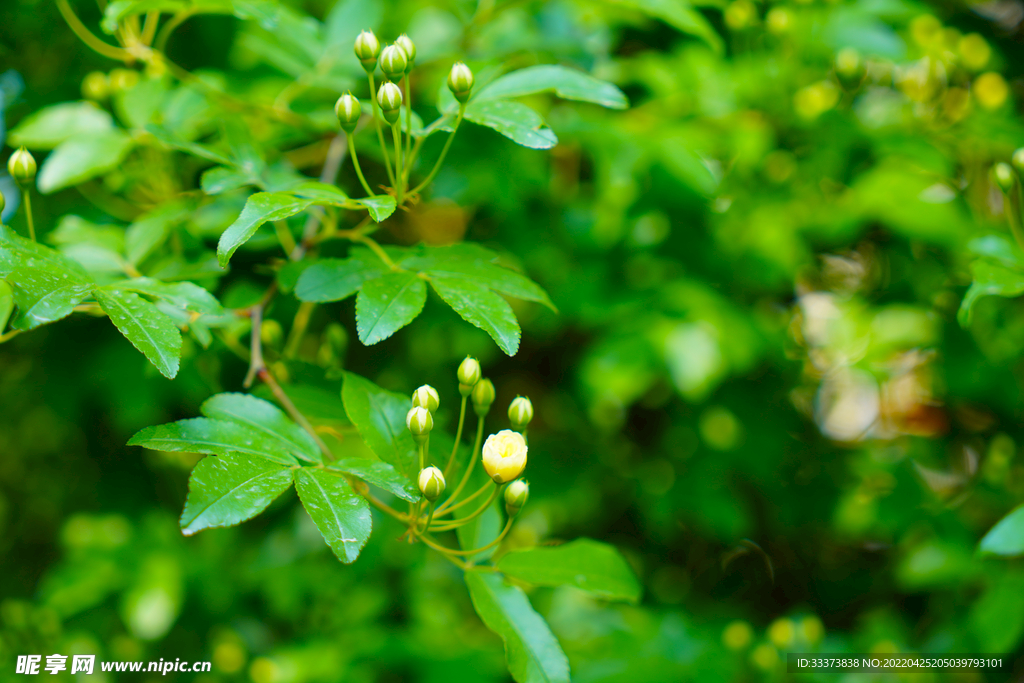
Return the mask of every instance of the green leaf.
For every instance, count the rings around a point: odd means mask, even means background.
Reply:
[[[502,517],[499,511],[499,503],[496,497],[480,515],[455,530],[461,550],[471,550],[484,547],[492,543],[500,534],[502,527]],[[465,558],[470,561],[479,562],[486,560],[493,556],[497,550],[497,545]],[[480,501],[464,507],[454,513],[455,517],[460,519],[471,514],[484,501]],[[480,486],[472,486],[475,491]]]
[[[393,494],[405,500],[414,502],[420,500],[422,496],[417,487],[407,478],[402,476],[394,467],[387,463],[368,459],[355,457],[343,459],[329,463],[328,468],[354,475],[369,483]]]
[[[266,222],[281,220],[305,210],[315,202],[311,199],[298,197],[286,192],[259,192],[249,197],[241,214],[223,233],[218,243],[217,253],[220,265],[225,268],[236,250],[253,236],[258,228]]]
[[[567,659],[546,621],[532,608],[526,595],[520,588],[507,584],[501,575],[490,572],[466,571],[464,576],[475,609],[486,626],[503,639],[509,670],[516,683],[569,683],[569,668]]]
[[[595,78],[585,73],[557,65],[539,65],[518,70],[497,79],[481,90],[473,100],[478,101],[517,97],[550,91],[565,99],[595,103],[605,107],[624,109],[628,107],[628,99],[615,85]]]
[[[295,287],[295,296],[302,301],[328,302],[341,300],[356,293],[367,280],[381,276],[388,270],[385,264],[373,256],[374,260],[354,256],[347,259],[326,259],[310,266],[302,272]]]
[[[474,100],[466,107],[465,118],[474,123],[491,128],[521,145],[535,149],[547,149],[557,145],[557,138],[539,114],[532,109],[518,102],[507,100],[488,100],[478,101]]]
[[[375,222],[379,223],[383,221],[393,214],[396,209],[396,199],[389,195],[379,195],[371,197],[367,197],[352,201],[351,203],[364,208],[368,211],[371,217]]]
[[[372,382],[358,375],[346,371],[342,391],[342,397],[346,413],[370,449],[381,460],[392,465],[400,474],[413,481],[418,473],[418,450],[406,426],[405,420],[410,404],[408,396],[383,390]]]
[[[223,455],[203,458],[194,468],[189,478],[189,490],[185,507],[180,519],[180,527],[184,535],[189,536],[205,529],[232,526],[256,516],[292,484],[292,470],[275,464],[261,458],[249,458],[237,453],[227,453]]]
[[[14,307],[14,296],[13,291],[9,283],[4,280],[0,280],[0,335],[6,330],[9,319]]]
[[[372,519],[368,501],[354,492],[349,484],[343,477],[321,469],[301,468],[295,472],[296,490],[307,512],[338,559],[347,564],[354,562],[371,534]]]
[[[722,39],[702,14],[686,3],[679,0],[605,0],[611,4],[622,6],[637,10],[660,20],[682,32],[702,39],[717,53],[721,54],[724,48]]]
[[[94,291],[94,296],[115,325],[121,332],[165,377],[172,378],[178,373],[182,341],[180,332],[170,319],[153,305],[135,293],[101,288]]]
[[[612,546],[587,539],[580,539],[555,547],[539,547],[509,552],[498,561],[498,568],[508,576],[532,584],[544,586],[571,585],[606,599],[627,601],[635,603],[641,598],[641,587],[632,569],[618,551]]]
[[[293,449],[279,440],[240,422],[209,418],[190,418],[172,423],[147,427],[133,436],[127,445],[138,446],[161,451],[199,453],[213,455],[223,455],[234,452],[258,456],[272,462],[294,466],[299,463],[292,454]]]
[[[1016,297],[1024,292],[1024,272],[989,260],[982,259],[972,262],[971,267],[973,281],[965,295],[957,315],[958,321],[962,327],[968,326],[971,320],[973,307],[980,298],[991,295],[1007,297]]]
[[[40,193],[47,194],[80,183],[112,170],[122,162],[134,145],[132,138],[121,130],[113,129],[104,132],[84,134],[70,138],[63,142],[46,158],[39,171],[38,186]]]
[[[206,146],[191,142],[160,126],[152,124],[146,126],[146,130],[159,142],[168,147],[220,164],[229,166],[233,165],[232,160],[223,154]]]
[[[88,101],[62,103],[43,108],[28,116],[10,131],[10,146],[24,146],[34,149],[53,149],[65,141],[75,137],[101,134],[113,129],[113,120],[110,114]]]
[[[58,273],[51,269],[35,268],[18,268],[7,274],[7,282],[11,285],[18,310],[17,316],[11,324],[14,329],[29,330],[44,324],[59,320],[71,314],[75,306],[89,295],[94,285],[66,272]]]
[[[506,301],[483,286],[462,278],[437,276],[430,279],[431,284],[440,297],[465,320],[487,332],[507,355],[512,356],[518,351],[521,333],[512,309]]]
[[[191,282],[164,282],[150,278],[142,277],[115,283],[107,286],[106,289],[114,289],[122,291],[131,291],[149,295],[165,301],[175,306],[200,313],[222,313],[223,309],[220,304],[212,294],[204,288]]]
[[[266,438],[274,442],[277,449],[285,451],[301,459],[314,463],[322,463],[322,454],[319,447],[309,433],[285,415],[285,413],[269,402],[249,395],[237,393],[223,393],[211,397],[203,403],[200,410],[207,417],[237,422],[263,434]]]
[[[426,285],[423,279],[409,271],[389,272],[381,277],[365,282],[359,292],[356,304],[357,331],[360,341],[367,345],[372,345],[390,337],[399,329],[410,323],[422,311],[426,298]]]
[[[129,262],[137,265],[153,253],[155,249],[165,242],[173,229],[191,216],[195,210],[195,201],[187,198],[165,202],[149,212],[137,218],[124,232],[124,247],[126,256]]]
[[[553,311],[557,311],[547,294],[541,287],[519,272],[501,266],[493,262],[497,258],[497,254],[471,242],[441,247],[427,247],[424,256],[414,256],[402,260],[402,267],[423,271],[430,276],[451,277],[470,280],[496,291],[517,298],[541,303]]]
[[[91,281],[88,275],[80,264],[51,248],[22,237],[6,226],[0,224],[0,276],[5,276],[16,268],[43,268],[64,276]]]
[[[200,184],[203,192],[209,195],[215,195],[234,190],[250,185],[257,184],[258,178],[253,177],[250,173],[236,169],[222,166],[217,166],[207,170],[202,174]]]
[[[1006,557],[1015,557],[1024,555],[1024,503],[1008,514],[986,533],[979,543],[979,550],[982,555],[996,555]]]

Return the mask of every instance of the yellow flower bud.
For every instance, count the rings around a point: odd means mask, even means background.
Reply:
[[[484,445],[482,454],[483,466],[488,475],[498,484],[509,482],[519,477],[526,466],[528,449],[524,438],[520,433],[510,430],[502,430],[496,434],[490,435]]]
[[[376,66],[378,56],[381,50],[380,43],[372,31],[365,30],[361,32],[357,37],[354,44],[354,52],[367,73],[372,73]]]
[[[997,109],[1005,103],[1009,95],[1009,88],[1005,80],[1000,74],[993,72],[988,72],[979,76],[974,82],[972,92],[975,98],[982,107],[991,110]]]
[[[378,103],[382,111],[383,116],[387,122],[393,124],[399,117],[403,100],[401,91],[398,86],[390,82],[386,82],[381,85],[377,95]]]
[[[467,65],[461,62],[456,62],[451,69],[448,78],[448,88],[459,102],[464,103],[468,101],[474,84],[474,77],[472,72]]]
[[[403,33],[395,40],[395,44],[402,48],[406,54],[408,59],[408,65],[406,72],[410,71],[416,56],[416,49],[415,45],[409,36]]]
[[[37,169],[36,161],[32,155],[25,147],[22,147],[12,154],[8,161],[8,173],[20,184],[31,184],[36,175]]]
[[[435,501],[444,491],[446,487],[446,483],[442,472],[436,466],[429,466],[420,471],[418,479],[418,485],[421,492],[426,499],[431,502]]]
[[[335,111],[341,127],[346,133],[352,133],[357,126],[361,113],[361,106],[359,100],[350,93],[340,96],[335,105]]]
[[[488,379],[484,378],[479,380],[473,388],[471,394],[474,410],[479,417],[485,417],[495,399],[495,390],[492,382]]]
[[[407,426],[416,441],[421,441],[426,438],[433,426],[433,421],[431,413],[425,408],[417,406],[412,408],[408,411],[406,420]]]
[[[439,396],[437,391],[429,385],[423,385],[414,391],[412,395],[412,405],[415,407],[422,407],[433,413],[437,408],[439,404]]]
[[[505,490],[504,495],[507,513],[511,516],[517,514],[525,505],[529,496],[529,483],[521,479],[517,479],[510,484]]]
[[[459,389],[462,396],[468,396],[471,392],[474,386],[480,381],[481,375],[481,368],[479,362],[474,358],[467,356],[462,362],[459,367],[457,373],[459,384]]]
[[[509,407],[508,414],[511,423],[514,429],[521,431],[525,430],[532,418],[534,413],[532,403],[528,397],[519,396],[513,400]]]
[[[395,81],[400,80],[406,71],[409,62],[408,57],[403,48],[398,45],[394,44],[386,47],[381,53],[379,60],[380,67],[385,76],[390,80]]]

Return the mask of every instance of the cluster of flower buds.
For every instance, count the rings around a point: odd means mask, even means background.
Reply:
[[[25,147],[21,147],[11,155],[8,161],[8,172],[17,183],[23,186],[30,185],[35,178],[37,170],[37,165],[33,156]]]

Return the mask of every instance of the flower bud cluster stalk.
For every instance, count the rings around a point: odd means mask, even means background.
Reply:
[[[385,168],[398,206],[402,206],[406,197],[417,194],[432,181],[441,166],[461,121],[474,84],[473,74],[465,64],[458,62],[452,68],[448,78],[448,86],[461,105],[451,133],[437,161],[425,180],[410,192],[409,183],[412,167],[423,140],[419,138],[414,146],[412,140],[412,109],[410,79],[416,57],[416,45],[408,35],[402,33],[392,45],[383,46],[372,31],[366,30],[357,35],[354,45],[354,53],[367,74],[373,119],[384,159]],[[349,152],[363,188],[369,195],[374,196],[362,173],[352,139],[360,117],[359,103],[350,93],[339,98],[335,108],[341,128],[347,133]],[[386,144],[381,119],[392,127],[394,162]],[[384,77],[378,87],[374,77],[378,65]],[[405,107],[405,139],[403,144],[401,113]]]
[[[428,462],[427,438],[434,425],[433,416],[440,403],[439,393],[432,387],[425,384],[414,391],[406,421],[409,431],[420,446],[420,474],[417,482],[424,499],[414,510],[410,505],[409,528],[410,541],[415,538],[453,558],[457,556],[470,556],[497,545],[509,532],[514,518],[525,505],[529,495],[529,485],[520,478],[526,467],[528,449],[523,432],[533,417],[533,406],[527,397],[517,397],[509,407],[509,418],[517,431],[504,429],[483,440],[485,419],[495,399],[495,388],[491,381],[482,377],[479,361],[468,356],[460,365],[456,374],[462,399],[454,448],[443,472]],[[457,550],[439,544],[430,533],[450,531],[467,524],[485,511],[504,489],[504,505],[509,518],[504,529],[494,541],[484,547],[470,550]],[[447,487],[446,482],[458,457],[467,408],[470,401],[477,416],[477,429],[473,448],[458,485],[438,504]],[[491,481],[475,492],[463,498],[463,492],[474,470],[478,458]],[[449,515],[482,497],[485,499],[472,512],[456,517]],[[430,506],[425,522],[420,520],[425,501]]]

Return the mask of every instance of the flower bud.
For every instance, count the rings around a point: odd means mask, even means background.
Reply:
[[[529,496],[529,484],[525,480],[517,479],[510,484],[505,490],[504,495],[507,513],[511,516],[516,515],[525,505]]]
[[[457,100],[461,103],[465,103],[469,99],[474,83],[474,78],[472,72],[467,65],[461,62],[456,62],[452,67],[450,71],[447,83],[449,88]]]
[[[402,48],[406,55],[408,60],[408,65],[406,69],[406,73],[412,70],[416,55],[416,49],[415,45],[408,35],[403,33],[395,40],[395,44]]]
[[[481,377],[481,368],[479,362],[474,358],[467,356],[460,365],[457,372],[460,393],[464,397],[468,396],[472,391],[474,386],[478,383]]]
[[[491,405],[495,399],[495,390],[492,382],[488,379],[484,378],[479,380],[472,390],[471,394],[471,398],[475,412],[480,417],[484,417],[489,411]]]
[[[351,93],[347,93],[338,99],[335,106],[335,111],[341,127],[345,132],[351,134],[355,129],[361,115],[361,107],[358,98],[354,97]]]
[[[403,48],[396,44],[385,47],[381,53],[379,61],[380,67],[385,76],[392,81],[397,81],[401,79],[405,73],[409,63],[408,57]]]
[[[138,84],[139,78],[139,74],[136,70],[128,69],[118,68],[111,71],[108,78],[109,89],[111,93],[121,92],[132,89]]]
[[[415,406],[408,411],[406,421],[407,427],[417,442],[422,442],[433,428],[433,421],[431,413],[425,408],[419,406]]]
[[[6,202],[5,198],[2,192],[0,192],[0,214],[2,214],[5,208]],[[0,221],[1,224],[3,222],[1,221]]]
[[[367,30],[360,33],[357,37],[354,44],[354,52],[367,73],[372,73],[376,67],[378,56],[381,51],[380,43],[372,31]]]
[[[108,97],[110,90],[108,78],[103,72],[93,71],[86,75],[82,82],[81,88],[83,96],[87,99],[95,101],[103,101]]]
[[[436,410],[439,404],[439,396],[437,391],[429,385],[423,385],[414,391],[412,395],[412,405],[415,407],[421,407],[427,409],[431,414]]]
[[[1011,164],[1016,168],[1018,172],[1024,174],[1024,147],[1023,147],[1016,150],[1013,155],[1011,159]]]
[[[418,485],[421,492],[428,501],[433,502],[443,493],[446,487],[446,483],[442,473],[436,466],[429,466],[420,471],[418,479]]]
[[[533,418],[534,413],[532,403],[528,397],[518,396],[511,403],[508,410],[508,415],[513,428],[514,429],[521,432],[525,430],[529,423]]]
[[[397,120],[400,114],[402,103],[402,93],[398,86],[390,82],[386,82],[381,85],[378,91],[377,99],[382,111],[383,116],[388,123],[394,124]]]
[[[520,433],[510,430],[502,430],[497,433],[489,436],[484,445],[482,455],[484,469],[494,482],[501,484],[514,480],[520,476],[526,466],[528,449],[524,438]]]
[[[277,321],[272,319],[262,320],[260,328],[260,337],[263,344],[271,347],[278,348],[282,343],[284,339],[284,335],[282,325]]]
[[[993,166],[991,173],[993,181],[1005,192],[1010,192],[1013,187],[1015,179],[1015,175],[1013,169],[1008,164],[1000,162]]]
[[[25,147],[21,147],[11,155],[8,161],[8,173],[20,184],[31,184],[36,175],[37,169],[37,165],[35,159]]]

